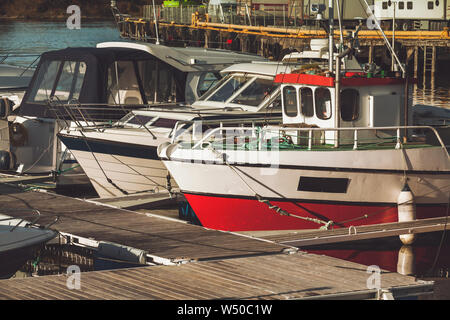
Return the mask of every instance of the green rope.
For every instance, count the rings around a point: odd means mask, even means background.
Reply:
[[[73,170],[79,167],[80,167],[79,163],[78,165],[62,170],[58,170],[56,173],[59,175],[66,172]]]

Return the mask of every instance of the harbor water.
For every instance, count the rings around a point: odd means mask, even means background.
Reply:
[[[376,265],[388,271],[415,275],[421,278],[438,278],[445,279],[449,278],[450,264],[450,239],[446,233],[438,232],[419,236],[415,244],[411,246],[403,246],[398,237],[394,237],[377,240],[363,241],[305,248],[309,252],[331,256],[367,265]],[[0,56],[7,54],[11,55],[7,62],[14,65],[27,66],[36,59],[25,55],[40,54],[46,51],[61,49],[68,47],[95,46],[98,42],[113,41],[121,41],[118,31],[113,20],[97,22],[82,21],[80,30],[71,30],[67,28],[65,21],[53,22],[33,22],[6,20],[0,20]],[[82,271],[101,270],[135,265],[104,259],[95,255],[94,251],[62,245],[56,242],[47,245],[34,260],[28,262],[16,276],[35,274],[39,275],[65,273],[65,268],[72,264],[82,265]],[[448,108],[450,104],[450,80],[445,68],[438,68],[435,89],[423,88],[420,80],[413,93],[414,103],[438,106]],[[80,197],[74,190],[73,195]]]

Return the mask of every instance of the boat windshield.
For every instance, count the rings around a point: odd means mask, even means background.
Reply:
[[[273,82],[273,77],[259,75],[235,74],[229,74],[220,80],[198,100],[200,103],[195,103],[198,105],[202,102],[223,103],[231,106],[254,107],[258,107],[271,96],[276,91],[279,86]]]
[[[47,101],[52,95],[62,102],[67,102],[74,99],[78,100],[79,98],[86,71],[86,63],[81,61],[46,61],[39,70],[36,81],[27,102],[36,103]]]
[[[233,103],[243,105],[247,105],[256,107],[260,105],[262,101],[268,97],[272,91],[274,87],[273,80],[266,79],[258,78],[249,85],[238,95],[230,102]]]
[[[214,93],[207,99],[208,101],[223,102],[227,101],[235,93],[246,84],[249,79],[253,79],[246,76],[232,76]]]

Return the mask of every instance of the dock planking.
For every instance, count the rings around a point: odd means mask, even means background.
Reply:
[[[378,290],[367,288],[369,274],[366,266],[330,257],[300,252],[301,253],[265,255],[222,260],[197,262],[174,266],[158,266],[87,272],[80,275],[80,289],[68,289],[67,284],[68,275],[60,275],[4,280],[0,281],[0,299],[10,300],[17,299],[61,300],[82,299],[98,300],[107,299],[133,300],[144,299],[197,300],[226,299],[253,300],[330,298],[335,299],[354,299],[377,298]],[[381,289],[388,290],[397,298],[420,295],[432,292],[432,282],[416,281],[414,277],[406,276],[384,270],[381,274]]]
[[[430,232],[445,231],[450,228],[450,217],[438,217],[436,218],[419,219],[414,221],[396,222],[372,225],[354,226],[347,228],[339,228],[327,230],[302,230],[287,232],[276,234],[260,234],[259,238],[275,242],[281,244],[299,247],[305,247],[315,245],[335,243],[360,240],[371,239],[396,236],[404,234],[417,234]]]
[[[0,212],[15,217],[21,217],[26,216],[32,219],[34,215],[32,211],[38,211],[41,215],[38,224],[45,225],[51,223],[59,216],[58,221],[50,227],[61,232],[92,240],[110,242],[143,250],[152,255],[172,260],[201,260],[220,259],[279,253],[290,247],[267,241],[263,241],[226,232],[217,231],[154,215],[141,213],[125,210],[46,192],[26,192],[13,186],[0,184]]]

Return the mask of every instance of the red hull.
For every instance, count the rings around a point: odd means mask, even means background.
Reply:
[[[184,195],[203,226],[212,229],[228,231],[252,231],[275,230],[318,229],[322,224],[282,215],[257,200],[188,194]],[[381,205],[320,203],[290,202],[270,201],[270,203],[279,207],[293,215],[335,222],[334,228],[395,222],[398,221],[397,209],[396,205]],[[416,211],[417,219],[438,217],[446,215],[446,206],[417,206]]]

